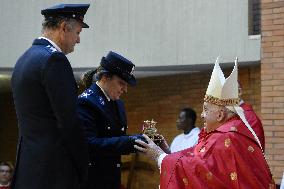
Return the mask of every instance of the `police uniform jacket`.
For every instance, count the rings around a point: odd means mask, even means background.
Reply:
[[[121,175],[120,171],[121,157],[122,154],[128,154],[134,151],[133,144],[134,146],[134,141],[130,137],[126,135],[127,123],[124,105],[121,100],[109,101],[108,100],[105,95],[97,84],[93,84],[90,88],[83,92],[79,97],[78,101],[80,118],[83,120],[89,146],[90,156],[88,184],[88,189],[98,188],[111,189],[119,189],[120,185]]]
[[[19,134],[19,142],[18,146],[16,167],[12,184],[12,189],[78,189],[80,184],[87,176],[88,154],[87,145],[85,142],[83,130],[77,114],[77,87],[70,63],[64,54],[60,52],[45,39],[36,39],[28,50],[20,57],[15,66],[12,77],[12,84],[13,96],[18,120]]]

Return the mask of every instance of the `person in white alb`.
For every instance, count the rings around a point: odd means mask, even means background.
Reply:
[[[180,112],[179,116],[176,123],[177,123],[177,129],[183,131],[183,133],[176,136],[170,146],[170,151],[171,153],[183,150],[184,149],[189,148],[197,144],[198,140],[198,134],[200,133],[200,129],[197,127],[195,127],[196,116],[196,112],[193,109],[189,108],[183,108]]]
[[[283,174],[282,180],[280,185],[280,189],[284,189],[284,171]]]

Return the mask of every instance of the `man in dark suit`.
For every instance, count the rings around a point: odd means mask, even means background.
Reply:
[[[77,87],[71,67],[66,55],[74,50],[75,44],[80,42],[79,34],[83,28],[88,28],[87,24],[83,22],[84,16],[90,4],[60,4],[41,11],[45,18],[42,30],[42,37],[35,39],[32,45],[18,60],[14,68],[12,79],[12,84],[13,96],[18,120],[19,134],[19,138],[16,167],[12,184],[12,189],[79,189],[87,175],[88,155],[87,145],[84,139],[83,128],[76,112],[77,104]]]
[[[94,83],[86,85],[87,89],[80,95],[78,101],[80,118],[83,120],[89,146],[90,157],[88,183],[87,189],[119,189],[121,181],[121,172],[120,168],[121,164],[121,154],[128,154],[135,151],[134,147],[135,139],[146,140],[140,134],[130,136],[126,135],[127,125],[127,120],[123,102],[119,99],[122,94],[127,92],[128,84],[133,86],[137,83],[133,73],[135,65],[130,61],[115,52],[109,52],[107,56],[102,58],[100,65],[96,71],[90,72],[86,75],[89,79],[83,78],[84,81],[98,80]]]

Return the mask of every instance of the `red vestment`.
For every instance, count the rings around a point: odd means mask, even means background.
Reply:
[[[254,111],[251,105],[247,103],[242,103],[240,106],[244,111],[245,116],[248,122],[252,128],[255,132],[258,137],[263,149],[264,152],[265,150],[265,141],[264,132],[262,124],[260,120]]]
[[[274,189],[275,185],[268,166],[265,160],[261,150],[253,136],[240,119],[238,117],[230,120],[215,130],[209,133],[201,133],[199,142],[195,147],[171,154],[167,155],[162,162],[160,181],[161,189]]]

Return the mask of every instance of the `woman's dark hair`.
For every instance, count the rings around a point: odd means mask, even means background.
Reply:
[[[85,89],[89,88],[92,84],[93,82],[93,77],[96,72],[96,68],[95,70],[91,69],[93,70],[89,70],[84,73],[83,74],[80,80],[80,83],[84,88]]]
[[[89,88],[94,82],[101,80],[102,76],[104,75],[109,78],[110,78],[114,75],[113,74],[107,71],[101,66],[100,66],[96,69],[88,70],[87,72],[83,73],[83,74],[80,81],[81,84],[84,88],[85,89]]]

